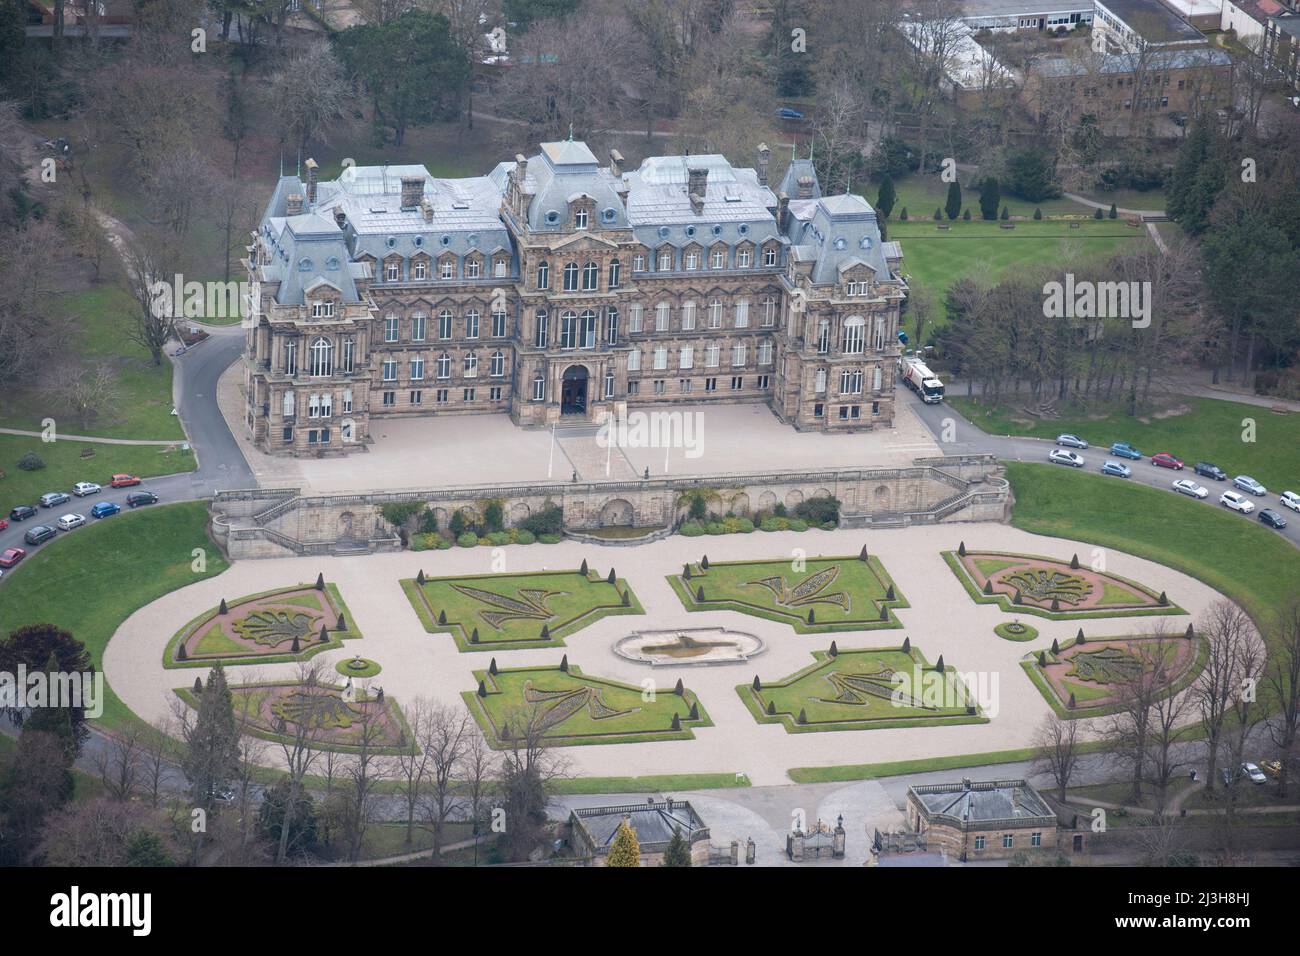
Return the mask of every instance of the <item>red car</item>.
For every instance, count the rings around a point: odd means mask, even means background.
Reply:
[[[1159,453],[1151,456],[1151,463],[1155,466],[1169,468],[1175,470],[1182,470],[1184,466],[1184,462],[1176,457],[1168,453]]]
[[[7,529],[9,525],[9,519],[0,516],[0,531]]]
[[[110,487],[115,488],[122,488],[138,485],[142,482],[139,477],[126,474],[116,474],[111,477]]]
[[[9,548],[0,553],[0,567],[7,568],[11,568],[17,564],[25,557],[27,553],[24,549],[18,548]]]

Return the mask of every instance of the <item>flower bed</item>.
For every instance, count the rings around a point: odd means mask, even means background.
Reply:
[[[800,634],[901,627],[894,609],[910,607],[877,558],[860,556],[809,559],[796,571],[789,560],[707,563],[707,557],[667,579],[688,611],[732,610],[788,624]]]

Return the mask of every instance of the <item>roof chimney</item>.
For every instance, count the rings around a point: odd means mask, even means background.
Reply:
[[[796,182],[797,186],[797,199],[811,199],[813,196],[814,177],[807,175],[799,176]]]
[[[781,231],[785,231],[788,221],[789,216],[788,209],[789,198],[787,194],[783,192],[778,195],[778,206],[777,219],[778,227]]]
[[[318,165],[313,158],[308,158],[305,163],[308,175],[306,200],[308,208],[314,208],[317,197],[317,187]]]
[[[611,149],[609,152],[611,174],[617,177],[622,177],[624,159],[621,153],[615,149]]]
[[[418,208],[424,191],[424,178],[420,176],[402,176],[401,181],[401,197],[400,208],[404,211],[414,210]]]
[[[334,211],[334,219],[337,226],[341,229],[345,228],[347,220],[345,212],[340,207]]]
[[[427,196],[422,196],[420,202],[420,208],[424,222],[431,222],[433,218],[433,207],[431,202]]]
[[[516,164],[515,173],[516,182],[522,192],[526,178],[528,163],[527,158],[522,154],[516,154],[515,160]]]
[[[304,196],[300,193],[291,193],[286,198],[285,216],[293,216],[302,215],[304,208]]]
[[[693,212],[697,215],[702,214],[706,195],[708,171],[708,167],[689,167],[688,172],[688,192]]]
[[[757,176],[759,184],[763,186],[768,186],[768,172],[770,156],[770,150],[766,143],[760,143],[758,147],[758,159]]]

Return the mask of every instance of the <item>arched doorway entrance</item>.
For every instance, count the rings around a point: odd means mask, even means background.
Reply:
[[[585,366],[579,365],[569,366],[563,374],[561,396],[561,414],[585,415],[587,411],[588,379],[588,372]]]

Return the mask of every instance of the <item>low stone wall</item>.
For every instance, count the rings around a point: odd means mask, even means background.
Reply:
[[[440,529],[446,529],[457,510],[471,523],[478,521],[491,501],[501,501],[507,526],[514,526],[553,504],[563,508],[565,529],[577,532],[606,527],[673,527],[686,518],[693,495],[703,494],[709,515],[753,516],[781,504],[791,511],[806,499],[833,496],[841,502],[842,523],[848,527],[893,526],[948,520],[1006,520],[1009,489],[993,457],[962,457],[946,468],[948,459],[930,459],[909,468],[794,471],[597,482],[556,482],[444,488],[427,491],[354,495],[300,496],[293,490],[219,492],[212,502],[214,533],[232,558],[279,556],[285,554],[362,553],[400,548],[400,543],[381,515],[385,503],[420,501],[432,511]]]

